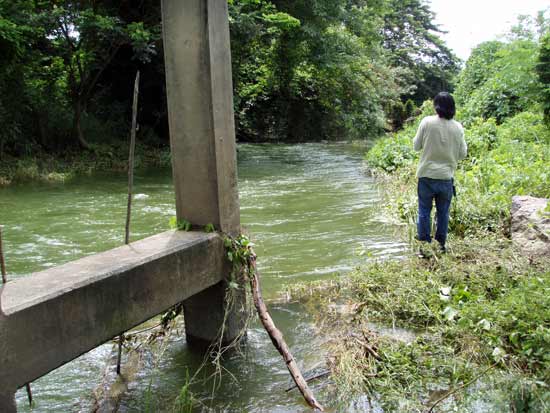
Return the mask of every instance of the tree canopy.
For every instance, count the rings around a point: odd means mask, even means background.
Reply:
[[[441,40],[427,2],[419,0],[229,0],[237,139],[251,141],[292,141],[354,139],[373,139],[389,128],[399,127],[414,101],[418,104],[441,89],[451,89],[459,62]],[[151,145],[166,145],[168,133],[159,1],[128,1],[0,0],[0,119],[5,126],[0,133],[0,154],[30,154],[37,151],[57,151],[68,147],[90,149],[102,144],[117,144],[126,141],[133,76],[139,68],[142,73],[140,131],[142,140]]]
[[[456,93],[457,102],[462,108],[461,113],[464,120],[468,123],[476,118],[488,119],[493,118],[499,123],[516,114],[528,110],[538,111],[539,105],[548,106],[548,65],[544,63],[548,61],[547,43],[548,39],[548,21],[545,17],[544,13],[540,13],[536,20],[523,16],[511,30],[506,39],[484,42],[475,48],[458,78]]]

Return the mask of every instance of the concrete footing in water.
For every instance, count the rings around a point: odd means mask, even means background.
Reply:
[[[0,393],[0,412],[5,413],[16,413],[17,409],[16,408],[15,395],[15,391],[5,394]]]

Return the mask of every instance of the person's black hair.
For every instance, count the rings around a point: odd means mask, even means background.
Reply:
[[[446,92],[440,92],[435,96],[434,101],[434,106],[437,113],[441,118],[450,119],[454,117],[456,112],[454,99],[450,93]]]

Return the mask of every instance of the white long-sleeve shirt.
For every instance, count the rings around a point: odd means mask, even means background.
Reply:
[[[449,120],[436,115],[425,117],[421,122],[413,142],[414,150],[418,151],[422,151],[417,171],[417,177],[423,177],[446,180],[453,178],[458,162],[466,157],[467,153],[467,145],[464,138],[464,131],[462,125],[458,122],[454,120]]]

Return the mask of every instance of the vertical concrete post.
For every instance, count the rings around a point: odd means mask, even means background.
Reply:
[[[14,355],[12,350],[7,343],[9,343],[8,336],[10,332],[8,321],[8,319],[4,313],[2,303],[4,295],[5,283],[0,284],[0,412],[4,413],[16,413],[17,411],[15,399],[15,392],[16,390],[10,380],[15,373],[5,366],[12,365]]]
[[[228,11],[226,0],[162,0],[163,32],[171,150],[176,199],[177,217],[202,227],[210,223],[223,232],[235,235],[240,232],[240,220],[237,181],[236,158]],[[216,339],[224,323],[224,303],[226,284],[222,283],[191,298],[184,303],[187,341],[191,344],[208,345]],[[242,293],[225,321],[223,342],[231,342],[243,326],[244,316],[244,296]]]
[[[5,413],[16,413],[17,411],[15,399],[15,394],[14,392],[12,393],[0,393],[0,412]]]

